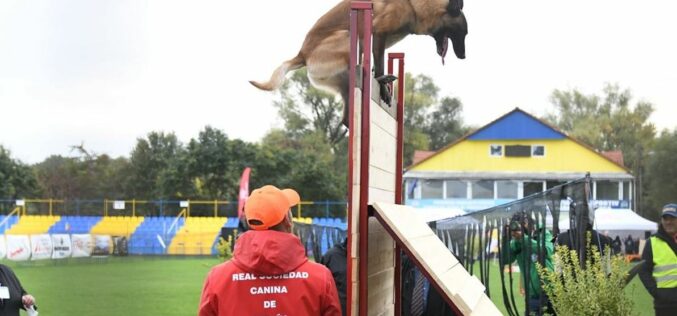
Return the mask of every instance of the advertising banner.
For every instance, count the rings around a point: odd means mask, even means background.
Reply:
[[[112,240],[110,236],[108,235],[94,235],[94,248],[92,252],[92,255],[108,255],[112,253]]]
[[[88,257],[91,255],[93,246],[92,237],[90,234],[71,234],[72,245],[71,249],[72,253],[72,257]]]
[[[14,261],[24,261],[29,259],[31,254],[30,240],[27,235],[6,235],[7,253],[7,259]]]
[[[52,259],[61,259],[70,257],[72,252],[72,246],[70,235],[66,234],[53,234],[52,237],[53,252],[52,253]]]
[[[4,235],[0,235],[0,259],[4,259],[6,255],[7,251],[5,237]]]
[[[31,243],[31,247],[32,251],[31,260],[39,260],[50,259],[52,255],[52,240],[50,234],[41,234],[37,235],[30,235]]]

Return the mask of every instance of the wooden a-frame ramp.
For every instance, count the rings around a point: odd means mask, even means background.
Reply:
[[[371,49],[372,3],[367,1],[353,1],[351,5],[350,21],[351,45],[350,68],[349,125],[348,214],[347,315],[401,315],[400,254],[403,250],[428,279],[432,289],[436,289],[456,312],[463,315],[502,315],[484,292],[485,288],[476,277],[470,275],[426,224],[416,216],[412,208],[398,204],[402,203],[402,170],[404,75],[404,54],[389,54],[388,73],[393,74],[393,62],[398,60],[396,106],[392,106],[382,103],[377,89],[372,93],[371,87],[378,87],[371,73]],[[360,46],[357,38],[363,39]]]

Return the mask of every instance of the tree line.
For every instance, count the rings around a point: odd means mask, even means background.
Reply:
[[[269,183],[298,189],[304,200],[345,200],[347,192],[347,131],[341,124],[342,103],[339,98],[315,88],[309,83],[303,69],[295,72],[279,91],[274,104],[284,124],[283,128],[272,129],[258,142],[254,143],[230,138],[220,129],[208,125],[186,143],[181,142],[173,132],[153,131],[138,140],[127,157],[114,157],[89,151],[83,146],[72,146],[75,154],[68,157],[53,155],[38,163],[29,165],[13,158],[10,152],[0,144],[0,199],[35,197],[67,199],[107,199],[192,200],[237,200],[241,171],[246,167],[252,167],[250,188]],[[643,215],[656,219],[661,204],[677,201],[677,165],[671,162],[677,153],[677,130],[658,132],[649,119],[654,110],[653,105],[645,101],[633,102],[630,90],[607,84],[601,94],[586,95],[575,89],[565,91],[555,90],[551,96],[552,110],[543,119],[561,130],[601,151],[622,150],[626,165],[636,177],[641,192],[638,197]],[[439,95],[440,89],[429,76],[406,73],[404,165],[411,165],[415,150],[438,150],[475,128],[464,123],[461,116],[463,105],[459,98]]]

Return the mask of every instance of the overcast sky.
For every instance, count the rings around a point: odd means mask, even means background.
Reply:
[[[223,130],[231,137],[256,142],[271,128],[282,126],[272,103],[275,95],[252,88],[247,81],[267,79],[279,63],[296,55],[308,30],[337,0],[232,1],[52,0],[1,0],[0,5],[0,144],[10,149],[14,157],[28,163],[38,162],[52,154],[72,155],[69,146],[83,143],[87,149],[115,156],[128,155],[137,139],[152,131],[175,132],[181,141],[187,142],[208,124]],[[464,105],[463,117],[466,123],[481,126],[517,107],[539,116],[553,110],[548,98],[554,89],[578,89],[586,93],[600,93],[606,81],[632,90],[635,99],[653,103],[656,109],[651,119],[659,129],[677,127],[677,17],[677,3],[663,0],[466,0],[464,9],[469,25],[465,60],[457,60],[450,51],[444,67],[429,36],[409,36],[388,51],[406,53],[406,71],[430,75],[441,89],[441,94],[460,98]]]

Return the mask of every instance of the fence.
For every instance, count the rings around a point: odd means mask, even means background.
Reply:
[[[553,237],[560,233],[559,222],[561,214],[568,211],[570,246],[579,254],[579,262],[584,263],[586,254],[585,241],[585,229],[591,221],[588,206],[590,198],[590,177],[567,183],[513,202],[457,217],[438,221],[433,224],[436,233],[470,273],[477,275],[485,286],[487,295],[502,296],[505,307],[509,315],[522,315],[515,302],[519,298],[512,292],[513,270],[509,268],[506,276],[504,265],[510,265],[519,255],[524,262],[536,262],[546,267],[546,260],[552,260],[545,246],[552,241]],[[501,293],[493,293],[489,291],[492,274],[498,275]],[[532,263],[521,266],[526,270],[519,272],[523,275],[531,276],[536,265]],[[537,284],[524,287],[526,292],[523,299],[530,297],[530,291],[541,287]],[[534,294],[542,302],[546,301],[541,290]],[[490,273],[490,268],[498,268],[498,273]],[[526,314],[530,314],[530,307],[526,303]],[[498,258],[498,266],[490,263]]]
[[[123,200],[101,199],[0,199],[0,214],[8,214],[17,207],[21,207],[21,215],[55,215],[64,216],[71,215],[80,216],[84,215],[99,216],[177,216],[183,209],[187,209],[189,216],[237,217],[237,201],[213,200],[143,200],[131,199]],[[303,201],[293,209],[295,217],[327,217],[346,218],[347,201]]]

